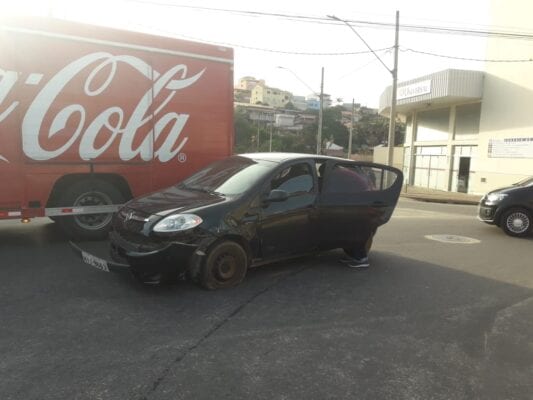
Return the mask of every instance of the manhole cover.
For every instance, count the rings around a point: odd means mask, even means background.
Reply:
[[[480,240],[479,240],[472,238],[462,236],[454,235],[448,235],[445,234],[441,235],[427,235],[424,237],[430,240],[433,240],[446,243],[461,244],[475,244],[480,243]]]

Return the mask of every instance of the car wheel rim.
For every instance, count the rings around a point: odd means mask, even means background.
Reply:
[[[234,256],[229,254],[223,254],[216,259],[215,264],[215,275],[218,280],[222,281],[226,281],[230,279],[235,275],[237,268],[237,262]]]
[[[506,225],[509,231],[514,233],[519,234],[526,232],[529,228],[530,223],[529,219],[527,215],[521,212],[516,212],[509,215],[506,221]]]
[[[98,230],[103,228],[109,224],[112,218],[112,213],[104,213],[102,214],[94,214],[82,215],[75,217],[76,223],[82,228],[86,230]],[[74,207],[95,206],[100,206],[113,204],[110,197],[104,193],[100,192],[87,192],[79,196],[74,203]]]

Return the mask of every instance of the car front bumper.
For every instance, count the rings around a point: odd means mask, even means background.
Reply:
[[[495,224],[496,222],[496,216],[497,206],[489,206],[482,204],[480,204],[478,208],[478,219],[486,223],[491,224]]]
[[[110,254],[113,261],[122,264],[126,264],[130,266],[132,272],[141,274],[164,273],[175,274],[179,275],[185,272],[189,266],[191,259],[201,244],[200,241],[188,243],[175,241],[168,242],[147,246],[135,244],[125,239],[116,232],[112,231],[110,235]]]
[[[105,272],[114,272],[118,273],[127,272],[131,272],[135,276],[147,276],[160,273],[169,275],[178,276],[186,272],[193,261],[196,264],[206,253],[200,249],[203,249],[213,241],[208,238],[204,238],[196,243],[190,243],[174,242],[162,243],[156,246],[152,245],[146,246],[137,245],[124,239],[116,232],[110,233],[110,252],[111,260],[101,258],[85,251],[71,241],[70,243],[72,248],[84,263]]]

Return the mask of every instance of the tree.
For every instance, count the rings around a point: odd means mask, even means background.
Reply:
[[[283,107],[283,109],[288,110],[297,110],[297,109],[291,101],[287,102]]]
[[[323,121],[322,138],[329,138],[333,139],[334,143],[343,147],[347,149],[349,137],[349,131],[347,127],[342,123],[342,111],[344,110],[342,106],[334,106],[336,107],[327,108],[323,110]]]
[[[249,120],[245,110],[239,107],[238,106],[234,113],[234,128],[235,136],[234,151],[237,153],[241,153],[245,152],[250,151],[254,141],[254,128],[252,124]]]
[[[370,149],[381,144],[387,144],[388,140],[389,119],[378,114],[370,113],[364,113],[359,121],[354,125],[354,129],[352,147],[356,152],[369,152]],[[405,124],[397,121],[395,129],[395,146],[403,143],[405,132]]]
[[[277,130],[266,123],[250,121],[245,109],[237,107],[235,111],[234,123],[235,135],[235,153],[262,151],[268,151],[270,143],[270,129],[273,129],[272,142],[272,151],[278,151],[308,153],[312,154],[316,152],[318,124],[314,123],[306,126],[298,133]],[[387,143],[389,119],[378,114],[366,111],[362,113],[360,120],[354,126],[352,145],[353,151],[359,153],[370,153],[372,148],[378,145]],[[332,139],[335,143],[346,148],[348,147],[349,129],[342,122],[342,105],[323,109],[323,125],[322,136],[324,140]],[[396,126],[396,132],[395,145],[402,144],[405,136],[405,124],[398,122]],[[311,111],[309,109],[307,113],[319,114],[317,110]]]

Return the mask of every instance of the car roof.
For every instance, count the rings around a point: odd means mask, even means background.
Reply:
[[[305,159],[337,160],[348,161],[353,161],[347,159],[335,157],[321,155],[301,153],[294,153],[272,152],[265,153],[253,153],[239,154],[239,156],[246,157],[252,159],[256,161],[269,161],[279,163],[292,160]]]

